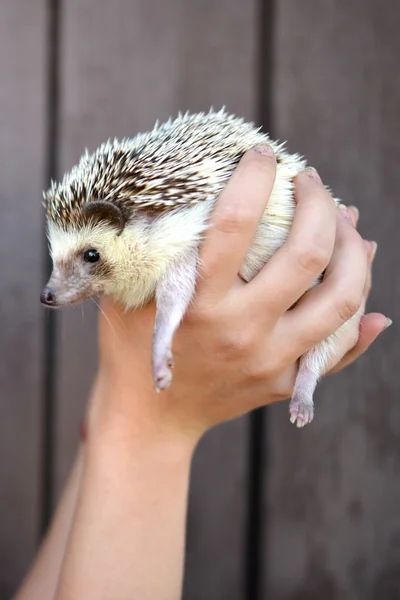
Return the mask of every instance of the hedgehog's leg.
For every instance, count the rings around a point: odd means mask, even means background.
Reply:
[[[324,368],[335,350],[335,340],[333,335],[320,343],[303,355],[300,360],[299,368],[292,397],[289,404],[290,420],[292,423],[296,423],[297,427],[302,427],[312,421],[314,414],[314,410],[313,395],[318,381],[324,370]]]
[[[163,278],[156,291],[156,303],[157,307],[152,348],[152,367],[154,384],[157,391],[163,390],[169,387],[172,379],[171,369],[173,365],[173,360],[171,347],[174,334],[180,323],[194,294],[197,271],[198,251],[195,249],[181,257],[178,264]]]
[[[350,326],[354,326],[358,327],[362,312],[360,309],[356,314],[325,340],[318,344],[313,348],[301,357],[299,368],[292,397],[289,405],[290,419],[291,423],[296,423],[297,427],[302,427],[313,420],[314,410],[313,395],[319,378],[323,375],[330,360],[334,355],[338,353],[338,346],[342,335],[347,331]]]

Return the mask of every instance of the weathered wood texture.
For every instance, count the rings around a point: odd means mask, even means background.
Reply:
[[[38,538],[39,514],[40,453],[42,374],[42,312],[39,301],[44,250],[42,214],[40,205],[45,166],[45,9],[43,0],[16,3],[11,0],[3,0],[1,7],[0,30],[0,200],[1,204],[0,231],[1,282],[0,287],[0,510],[0,600],[6,600],[10,596],[33,554]]]
[[[361,210],[360,229],[365,237],[379,242],[374,274],[374,285],[369,308],[381,311],[393,318],[394,324],[364,357],[342,374],[324,382],[317,394],[316,419],[312,425],[299,432],[288,423],[286,403],[268,411],[267,462],[265,474],[265,523],[264,588],[262,596],[271,600],[389,600],[400,598],[400,464],[399,345],[398,231],[400,224],[399,200],[400,126],[400,81],[398,74],[400,7],[398,3],[382,3],[377,0],[324,1],[306,0],[300,3],[282,0],[276,2],[274,56],[273,114],[274,134],[289,141],[289,148],[305,154],[323,177],[346,202],[356,204]]]
[[[141,0],[117,0],[113,3],[90,0],[68,0],[63,7],[61,38],[62,42],[60,160],[61,172],[73,165],[86,146],[92,149],[110,136],[128,136],[152,127],[155,121],[186,110],[205,110],[225,104],[232,110],[249,118],[253,118],[256,102],[256,0],[245,3],[225,0],[216,4],[210,0],[189,2],[175,0],[170,2]],[[243,570],[243,546],[247,496],[244,489],[247,472],[247,420],[242,420],[215,430],[204,440],[196,455],[189,515],[188,551],[185,599],[242,598]],[[58,379],[56,435],[56,485],[58,494],[70,466],[77,440],[79,423],[96,365],[95,314],[88,305],[83,320],[80,308],[63,312],[58,347]]]

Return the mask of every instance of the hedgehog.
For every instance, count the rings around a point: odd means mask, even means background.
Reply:
[[[157,302],[152,344],[152,374],[156,391],[165,390],[171,385],[173,361],[172,348],[173,337],[193,298],[198,273],[200,245],[208,226],[209,218],[217,199],[244,153],[253,147],[269,143],[277,159],[277,171],[273,190],[251,246],[238,275],[248,283],[261,269],[286,240],[294,217],[294,177],[307,167],[306,160],[298,154],[289,154],[282,143],[273,140],[253,124],[223,110],[211,110],[207,113],[183,114],[162,124],[156,123],[152,131],[138,134],[132,138],[108,140],[90,155],[87,150],[78,163],[59,183],[53,181],[44,196],[47,232],[52,263],[52,274],[41,295],[41,302],[46,306],[54,308],[83,301],[92,296],[107,295],[128,309],[137,309],[151,301]],[[312,421],[314,414],[313,394],[329,360],[336,351],[338,339],[346,323],[335,333],[302,356],[299,361],[299,369],[289,405],[290,421],[300,427]],[[322,275],[312,287],[321,281]]]

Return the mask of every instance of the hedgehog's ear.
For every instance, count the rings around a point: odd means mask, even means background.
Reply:
[[[106,201],[91,201],[86,203],[83,210],[85,217],[97,222],[104,222],[108,223],[116,228],[119,236],[122,232],[125,225],[125,219],[120,209],[113,203]]]

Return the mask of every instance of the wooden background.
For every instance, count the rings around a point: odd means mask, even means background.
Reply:
[[[379,243],[370,308],[393,317],[394,324],[357,364],[319,386],[317,416],[313,426],[299,432],[288,423],[286,403],[215,429],[204,440],[196,456],[191,487],[184,600],[400,600],[400,392],[398,335],[400,288],[398,261],[400,133],[400,4],[378,0],[246,0],[168,0],[2,0],[0,4],[0,260],[0,600],[8,600],[27,568],[62,487],[75,452],[80,421],[95,368],[95,311],[93,305],[63,312],[50,321],[39,304],[40,291],[48,270],[40,195],[50,176],[60,175],[77,161],[85,147],[93,148],[108,137],[132,135],[181,110],[200,110],[226,105],[228,109],[265,126],[275,137],[289,140],[289,149],[304,153],[339,196],[361,208],[361,233]]]

